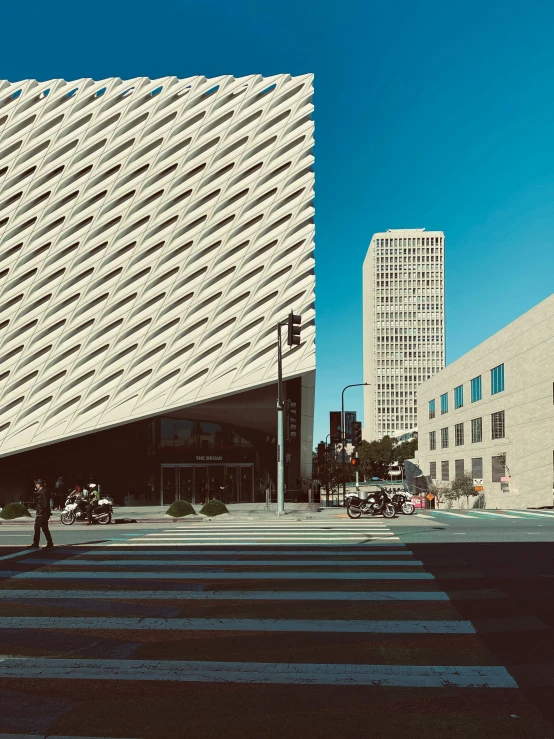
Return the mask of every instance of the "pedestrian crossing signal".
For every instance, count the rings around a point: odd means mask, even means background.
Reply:
[[[352,457],[350,461],[351,465],[355,467],[358,467],[360,464],[360,459],[356,457]]]

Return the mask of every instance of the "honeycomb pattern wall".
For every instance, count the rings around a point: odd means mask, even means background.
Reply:
[[[292,310],[303,315],[302,344],[285,354],[284,376],[296,376],[315,369],[312,75],[267,77],[248,77],[76,80],[0,82],[0,456],[274,382],[276,378],[276,324]]]

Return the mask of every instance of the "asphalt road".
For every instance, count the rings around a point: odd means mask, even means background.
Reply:
[[[55,549],[20,554],[31,527],[0,526],[0,583],[0,731],[15,737],[20,734],[157,739],[167,737],[334,737],[503,738],[554,739],[554,517],[448,517],[433,513],[385,521],[349,521],[340,510],[314,521],[93,527],[54,528]]]

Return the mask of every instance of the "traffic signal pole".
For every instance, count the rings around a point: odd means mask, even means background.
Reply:
[[[285,469],[284,460],[284,402],[282,388],[282,356],[281,333],[281,323],[278,323],[278,384],[277,417],[278,424],[277,433],[277,516],[285,514],[284,505],[284,473]]]
[[[346,499],[346,449],[345,451],[346,441],[345,416],[344,403],[344,394],[347,389],[352,387],[367,386],[371,383],[357,383],[345,386],[342,391],[341,410],[341,428],[342,450],[342,466],[343,488],[343,504]]]
[[[300,345],[300,332],[301,316],[294,315],[292,311],[286,322],[279,322],[277,326],[278,338],[278,386],[277,409],[277,516],[285,515],[284,501],[285,457],[285,431],[284,415],[286,402],[283,393],[282,368],[282,344],[281,327],[286,324],[288,332],[287,341],[289,346],[295,346]],[[294,426],[294,431],[288,435],[292,437],[293,432],[296,437],[296,426]],[[289,407],[297,408],[295,403],[289,403]]]

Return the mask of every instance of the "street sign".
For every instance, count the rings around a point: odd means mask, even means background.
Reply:
[[[428,493],[426,496],[426,497],[429,501],[433,500],[435,496],[431,493]]]
[[[342,439],[342,411],[330,412],[330,431],[331,443],[339,443]],[[353,431],[352,425],[356,420],[356,412],[345,411],[345,437],[347,443],[352,441]]]
[[[484,488],[483,487],[483,479],[481,478],[475,478],[473,479],[474,491],[477,492],[482,492]]]

